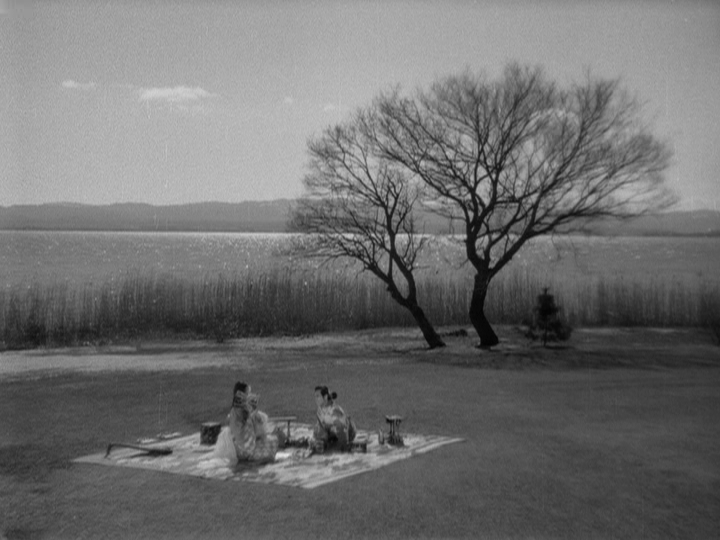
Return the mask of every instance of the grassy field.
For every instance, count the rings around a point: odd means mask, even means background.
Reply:
[[[6,538],[586,538],[717,538],[720,534],[720,423],[720,350],[711,335],[695,329],[578,329],[565,347],[544,349],[523,339],[512,327],[499,327],[503,345],[493,352],[477,350],[473,338],[449,337],[446,349],[427,351],[417,331],[399,328],[314,336],[236,340],[219,344],[147,343],[137,350],[126,347],[3,352],[0,396],[0,529]],[[296,414],[302,422],[313,419],[312,387],[328,383],[362,429],[378,428],[385,413],[402,414],[406,431],[464,437],[464,442],[310,491],[271,485],[212,481],[160,473],[70,463],[74,457],[103,450],[109,441],[130,441],[164,431],[197,432],[200,423],[225,417],[232,382],[246,379],[261,396],[261,408],[273,415]],[[80,366],[78,359],[92,359],[109,370],[139,359],[146,369],[176,364],[194,369],[152,371],[12,371],[12,366]]]

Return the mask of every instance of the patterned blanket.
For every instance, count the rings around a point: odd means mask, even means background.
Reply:
[[[278,452],[274,462],[264,464],[242,463],[230,465],[229,460],[217,456],[214,447],[200,444],[200,433],[160,441],[143,444],[146,448],[165,448],[173,450],[169,455],[152,455],[137,449],[116,447],[106,456],[105,452],[77,458],[74,462],[137,468],[216,479],[279,484],[310,489],[358,474],[371,471],[398,461],[431,451],[447,444],[458,442],[463,439],[428,435],[403,434],[404,446],[398,447],[379,443],[377,435],[358,430],[357,439],[367,441],[367,452],[355,451],[349,453],[333,452],[309,455],[306,449],[291,447]],[[296,423],[291,428],[291,438],[299,440],[312,434],[312,426]]]

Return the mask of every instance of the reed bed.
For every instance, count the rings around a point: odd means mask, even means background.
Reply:
[[[286,334],[291,335],[391,326],[413,326],[414,320],[391,299],[380,282],[369,275],[318,270],[279,269],[270,272],[208,276],[195,280],[164,274],[133,272],[109,277],[105,282],[77,287],[61,283],[32,285],[0,291],[0,347],[11,348],[117,342],[172,336],[222,340],[236,337]],[[649,326],[653,327],[704,326],[718,327],[720,323],[720,284],[708,281],[652,280],[632,281],[619,277],[598,277],[539,276],[523,269],[509,269],[492,282],[485,311],[494,324],[521,324],[531,318],[537,295],[547,286],[562,309],[561,315],[570,326]],[[471,275],[449,274],[418,275],[421,305],[435,326],[469,325],[467,317],[472,281]]]

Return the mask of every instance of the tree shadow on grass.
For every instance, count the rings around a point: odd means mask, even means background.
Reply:
[[[13,477],[20,481],[43,481],[53,470],[70,468],[71,464],[71,457],[58,452],[59,448],[64,448],[63,444],[50,446],[45,444],[25,443],[0,447],[0,474]]]
[[[15,528],[11,528],[4,531],[0,531],[4,536],[0,537],[4,540],[29,540],[37,538],[42,538],[45,534],[45,530],[43,529]]]

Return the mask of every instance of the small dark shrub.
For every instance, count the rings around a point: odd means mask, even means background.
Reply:
[[[570,338],[572,331],[571,327],[564,322],[558,315],[561,308],[556,305],[553,295],[548,294],[547,286],[537,298],[537,303],[533,311],[533,318],[529,325],[526,334],[527,337],[534,340],[541,339],[544,347],[550,341],[565,341]]]

